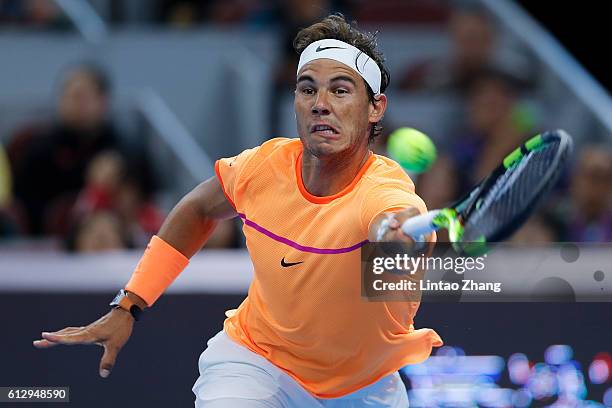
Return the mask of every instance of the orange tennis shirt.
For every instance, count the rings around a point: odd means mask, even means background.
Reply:
[[[236,310],[228,311],[223,329],[231,338],[267,359],[291,376],[313,395],[322,398],[340,397],[368,385],[406,365],[421,362],[430,355],[432,347],[443,345],[440,337],[431,329],[415,330],[412,323],[419,304],[415,302],[369,302],[361,297],[361,265],[360,248],[366,243],[370,223],[379,213],[415,206],[422,212],[427,211],[423,201],[415,194],[413,183],[396,162],[382,156],[371,155],[349,186],[333,196],[321,197],[310,195],[303,185],[301,170],[302,143],[299,139],[276,138],[231,158],[217,160],[215,169],[226,195],[242,219],[247,246],[254,266],[254,277],[245,300]]]

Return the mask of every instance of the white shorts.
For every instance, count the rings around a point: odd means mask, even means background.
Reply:
[[[237,407],[248,408],[332,408],[375,407],[408,408],[407,392],[399,374],[395,373],[357,391],[339,398],[329,399],[320,399],[313,396],[287,374],[266,359],[234,341],[222,331],[208,341],[208,346],[199,359],[199,376],[192,389],[196,397],[195,408],[233,408]]]

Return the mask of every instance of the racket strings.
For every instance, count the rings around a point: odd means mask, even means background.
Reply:
[[[513,230],[513,224],[518,226],[521,215],[526,213],[542,193],[556,181],[557,177],[549,175],[551,167],[559,158],[559,142],[552,142],[537,150],[529,152],[521,160],[499,177],[482,199],[466,222],[464,241],[476,241],[482,236],[486,236],[488,241],[495,241],[500,230],[508,231]]]

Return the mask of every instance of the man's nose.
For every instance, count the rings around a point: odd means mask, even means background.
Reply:
[[[320,91],[318,93],[311,110],[312,114],[317,115],[327,115],[330,113],[330,109],[329,102],[326,92]]]

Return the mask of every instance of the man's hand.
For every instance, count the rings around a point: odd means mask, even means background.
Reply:
[[[403,233],[401,226],[407,219],[421,214],[420,213],[417,208],[411,207],[402,211],[390,213],[384,213],[378,216],[371,225],[369,233],[369,242],[402,242],[414,244],[414,239],[410,236]]]
[[[118,308],[112,310],[98,320],[84,327],[67,327],[61,330],[54,332],[42,332],[42,339],[34,341],[33,344],[36,348],[47,348],[62,344],[68,345],[85,344],[96,344],[104,347],[104,353],[100,362],[99,371],[100,376],[104,378],[108,377],[115,363],[116,358],[121,349],[128,340],[132,332],[134,320],[130,313],[122,309]]]
[[[401,228],[402,224],[408,219],[421,214],[417,208],[413,207],[409,207],[403,211],[384,213],[375,218],[370,227],[368,238],[370,242],[400,242],[404,244],[409,244],[408,248],[412,248],[418,251],[424,251],[427,256],[431,255],[435,243],[431,241],[433,237],[430,235],[425,237],[424,241],[427,242],[427,246],[421,245],[415,246],[415,240],[410,236],[405,234]]]

